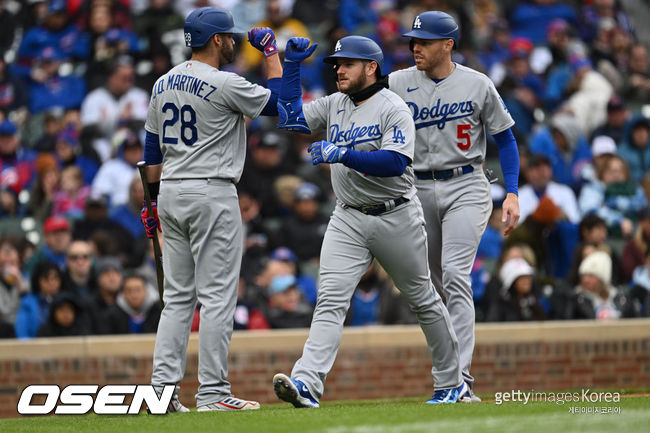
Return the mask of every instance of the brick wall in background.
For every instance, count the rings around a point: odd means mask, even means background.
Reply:
[[[577,322],[479,325],[472,372],[477,379],[476,390],[479,394],[516,389],[529,390],[603,389],[650,387],[650,320],[633,320],[613,323]],[[18,397],[27,384],[52,384],[95,383],[99,384],[148,383],[151,375],[153,336],[128,336],[124,337],[97,337],[35,340],[31,342],[0,341],[0,417],[15,417]],[[346,329],[337,360],[327,380],[325,400],[426,396],[432,393],[431,361],[419,327],[371,327],[359,329]],[[277,402],[271,386],[271,378],[277,372],[289,373],[294,361],[299,357],[307,334],[306,330],[234,333],[229,368],[233,392],[238,396],[266,403]],[[197,342],[194,334],[191,338],[186,372],[180,397],[182,403],[193,407],[197,386]]]

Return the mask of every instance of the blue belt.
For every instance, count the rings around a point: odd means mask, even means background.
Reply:
[[[393,200],[389,200],[389,207],[384,203],[372,205],[366,205],[358,207],[348,206],[352,208],[367,215],[377,216],[389,210],[391,210],[409,201],[409,199],[402,197]]]
[[[461,167],[457,167],[453,169],[442,170],[432,171],[415,171],[416,177],[421,180],[447,180],[461,175],[470,173],[474,171],[473,165],[466,165]]]

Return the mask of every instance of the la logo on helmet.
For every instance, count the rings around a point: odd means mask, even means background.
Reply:
[[[341,42],[339,41],[337,41],[337,43],[335,47],[335,52],[340,51],[342,49]]]
[[[418,14],[415,19],[413,25],[413,29],[420,29],[421,27],[421,22]]]

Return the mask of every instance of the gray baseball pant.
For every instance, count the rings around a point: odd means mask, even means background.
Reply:
[[[415,314],[425,335],[433,361],[432,375],[437,389],[456,387],[462,383],[457,340],[451,325],[449,316],[439,295],[432,286],[427,260],[427,249],[422,208],[416,196],[410,201],[378,216],[366,215],[356,210],[337,205],[331,218],[324,239],[321,252],[318,298],[308,338],[305,344],[302,356],[295,365],[290,376],[301,380],[315,397],[320,399],[324,390],[324,382],[333,365],[341,339],[344,320],[354,291],[360,279],[369,267],[374,256],[392,278],[396,286],[401,290]]]
[[[152,385],[178,384],[185,374],[186,352],[192,320],[197,300],[201,303],[199,338],[198,375],[199,385],[196,397],[197,407],[221,401],[230,394],[230,384],[227,380],[227,363],[235,310],[242,253],[242,224],[235,185],[231,181],[216,179],[162,181],[158,201],[163,238],[164,306],[157,331],[152,378]]]
[[[443,181],[435,180],[417,180],[416,185],[423,207],[429,246],[429,260],[434,286],[439,289],[445,298],[447,308],[460,346],[460,360],[463,372],[463,378],[471,388],[475,380],[470,373],[471,364],[475,341],[474,331],[475,315],[470,275],[480,240],[485,229],[492,209],[492,204],[489,184],[481,168],[475,168],[474,172]]]

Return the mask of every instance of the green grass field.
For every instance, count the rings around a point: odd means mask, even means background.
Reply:
[[[143,414],[136,416],[100,416],[96,415],[32,417],[0,420],[0,432],[91,432],[95,433],[112,432],[138,433],[143,432],[173,432],[291,433],[398,433],[439,432],[462,433],[466,432],[495,433],[550,433],[571,432],[608,433],[647,432],[650,424],[650,396],[637,397],[623,397],[619,403],[567,403],[560,405],[551,402],[521,403],[504,403],[498,406],[493,402],[431,406],[422,404],[423,399],[377,400],[326,402],[320,409],[295,409],[287,404],[263,405],[262,410],[237,413],[197,413],[154,416]],[[598,407],[607,406],[620,408],[620,414],[571,414],[568,409],[572,407]]]

